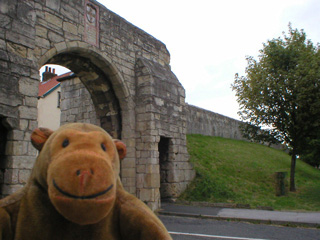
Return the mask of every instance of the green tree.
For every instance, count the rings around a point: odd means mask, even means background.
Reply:
[[[320,168],[320,135],[317,136],[319,137],[312,139],[308,138],[307,141],[306,147],[302,149],[300,154],[301,160],[302,160],[307,163],[314,167],[319,168]]]
[[[252,57],[247,57],[246,76],[239,76],[237,73],[232,87],[236,92],[237,100],[240,106],[239,114],[244,121],[248,123],[246,128],[248,134],[252,137],[261,141],[263,137],[259,132],[272,138],[286,144],[290,149],[291,156],[290,185],[290,191],[295,191],[295,171],[296,159],[299,154],[303,154],[308,144],[319,137],[320,120],[320,56],[319,43],[315,47],[311,41],[306,39],[306,33],[302,30],[293,29],[289,23],[289,31],[287,36],[284,32],[282,38],[272,39],[263,44],[263,49],[260,50],[259,60],[256,60]]]

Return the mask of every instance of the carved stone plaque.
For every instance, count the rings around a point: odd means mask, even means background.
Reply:
[[[84,33],[85,41],[89,43],[98,47],[99,45],[99,7],[88,0],[86,0],[85,5],[85,31]]]

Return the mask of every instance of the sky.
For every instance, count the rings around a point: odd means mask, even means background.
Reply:
[[[236,100],[235,93],[231,88],[235,74],[244,75],[247,64],[245,56],[254,56],[257,60],[259,51],[268,40],[281,37],[283,32],[287,32],[290,21],[293,28],[303,29],[314,44],[320,42],[320,0],[222,0],[218,1],[214,0],[163,0],[159,1],[145,0],[97,0],[112,11],[151,35],[165,44],[171,56],[170,66],[172,70],[186,90],[186,103],[193,105],[233,118],[238,119],[239,106]]]

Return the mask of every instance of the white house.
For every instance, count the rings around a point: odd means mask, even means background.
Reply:
[[[45,127],[54,130],[58,129],[60,125],[60,118],[61,112],[60,108],[61,88],[60,83],[58,79],[70,76],[73,72],[69,72],[58,76],[55,73],[55,69],[51,69],[50,67],[46,67],[45,71],[42,75],[42,80],[39,84],[38,101],[38,127]]]

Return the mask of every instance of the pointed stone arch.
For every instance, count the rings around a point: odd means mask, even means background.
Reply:
[[[38,62],[38,68],[46,64],[56,64],[64,66],[73,71],[90,93],[101,127],[107,131],[115,138],[122,139],[127,145],[128,151],[127,158],[121,163],[121,176],[125,183],[134,181],[135,175],[132,166],[135,166],[135,144],[132,138],[135,134],[135,113],[134,102],[127,85],[123,78],[121,73],[113,63],[111,59],[104,53],[100,53],[98,48],[89,44],[79,41],[63,43],[56,44],[41,57]],[[135,194],[135,186],[128,186],[128,189]],[[130,165],[130,171],[127,170]]]
[[[111,132],[114,137],[121,137],[127,146],[127,157],[121,161],[121,172],[122,182],[126,190],[136,195],[153,209],[160,207],[160,190],[159,144],[160,136],[170,138],[171,144],[169,158],[167,163],[167,188],[168,198],[175,198],[182,192],[193,177],[193,171],[188,161],[186,140],[185,91],[170,69],[170,55],[165,45],[161,42],[111,11],[96,1],[46,1],[30,0],[28,1],[3,1],[0,10],[3,24],[0,29],[0,115],[6,118],[12,128],[6,154],[7,161],[6,168],[16,175],[7,176],[8,183],[3,194],[7,195],[22,187],[31,171],[37,152],[30,142],[30,135],[33,129],[38,128],[37,115],[37,102],[39,79],[39,68],[47,63],[60,63],[75,72],[81,80],[76,81],[84,84],[89,91],[102,127]],[[93,16],[86,14],[88,4],[94,8]]]
[[[88,65],[88,62],[91,62],[92,67],[98,68],[101,72],[107,76],[114,89],[116,97],[119,99],[120,105],[122,110],[128,110],[132,107],[133,101],[128,87],[120,72],[112,61],[112,60],[105,52],[101,53],[101,51],[96,47],[87,43],[80,41],[73,41],[69,42],[61,42],[54,45],[55,46],[42,55],[38,62],[38,69],[43,65],[50,63],[56,63],[58,58],[63,56],[72,55],[79,58],[86,59]],[[71,64],[73,69],[75,64],[70,62],[71,58],[65,60],[61,59],[65,63],[61,65],[71,66]],[[82,75],[83,80],[89,79],[94,77],[87,74]]]

